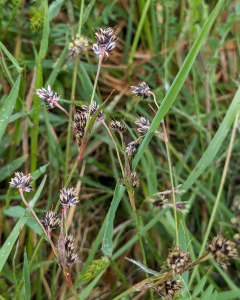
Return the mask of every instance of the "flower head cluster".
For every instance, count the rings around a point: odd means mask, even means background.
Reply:
[[[68,264],[70,264],[78,262],[80,260],[78,256],[75,252],[75,246],[74,244],[75,240],[73,236],[72,235],[68,235],[65,239],[65,251],[66,257]]]
[[[154,288],[154,290],[156,290],[161,297],[165,298],[165,297],[169,299],[173,299],[173,297],[176,293],[181,291],[182,287],[182,284],[180,280],[175,280],[172,278]]]
[[[154,207],[158,207],[160,210],[164,208],[163,207],[168,203],[168,200],[166,199],[163,198],[165,197],[161,197],[161,198],[154,201],[153,204]]]
[[[76,38],[76,39],[69,43],[68,48],[69,50],[68,59],[72,59],[74,57],[75,53],[79,54],[81,50],[86,50],[86,49],[88,46],[88,39],[82,35],[78,35],[77,33]]]
[[[64,206],[74,206],[79,202],[78,197],[77,195],[76,197],[77,191],[77,190],[73,188],[68,189],[64,188],[61,190],[60,191],[60,203]]]
[[[144,117],[140,117],[140,120],[135,122],[135,124],[139,126],[140,127],[136,130],[139,132],[142,133],[147,133],[150,127],[150,123],[149,120],[148,120]]]
[[[50,85],[48,83],[48,86],[47,91],[45,88],[39,89],[36,90],[36,94],[45,102],[47,103],[47,107],[50,109],[54,108],[55,104],[56,103],[58,102],[60,98],[59,94],[55,92],[53,95],[53,90],[52,90]]]
[[[132,155],[136,150],[137,152],[138,146],[139,148],[139,144],[138,140],[134,141],[133,141],[128,144],[126,148],[126,151],[125,151],[129,156]]]
[[[150,90],[150,89],[148,85],[144,82],[143,82],[137,86],[130,86],[131,90],[132,88],[132,93],[136,95],[137,96],[143,97],[143,100],[146,100],[149,96],[148,90],[149,92]]]
[[[94,101],[93,100],[91,111],[90,117],[92,118],[93,116],[99,108],[99,104],[98,106],[97,103]],[[101,110],[96,119],[96,121],[98,121],[104,119],[104,115],[103,110]],[[89,105],[81,105],[81,107],[84,112],[88,114],[89,112]]]
[[[212,241],[211,242],[207,244],[207,248],[212,255],[212,256],[218,264],[224,268],[228,265],[227,259],[230,258],[235,258],[237,255],[237,251],[235,247],[236,245],[235,243],[231,241],[226,239],[223,235],[219,235],[215,237],[214,237]]]
[[[30,182],[34,180],[33,176],[31,174],[25,175],[21,172],[15,172],[15,177],[11,179],[10,185],[15,188],[21,188],[23,191],[28,192],[32,192],[33,190],[32,185],[31,187]]]
[[[61,224],[61,220],[56,213],[52,211],[47,211],[49,212],[44,213],[44,218],[41,222],[46,230],[46,231],[50,231],[54,229],[57,229]]]
[[[181,274],[183,271],[184,267],[186,267],[190,262],[190,256],[188,252],[184,252],[180,250],[180,247],[176,247],[174,248],[169,250],[169,254],[167,259],[165,263],[165,268],[174,270],[173,271],[173,274]]]
[[[87,114],[83,112],[79,113],[75,113],[74,116],[74,126],[76,139],[79,147],[81,146],[82,140],[84,136],[85,132],[86,125],[87,121]]]
[[[119,132],[123,132],[127,129],[125,124],[115,120],[111,120],[110,125],[111,129]]]
[[[114,34],[114,30],[110,27],[105,30],[104,30],[100,28],[100,31],[94,33],[97,40],[97,44],[93,44],[92,48],[95,54],[104,56],[105,53],[108,57],[108,55],[115,47],[115,43],[116,37]]]
[[[137,189],[140,185],[140,182],[137,176],[137,173],[136,172],[132,172],[131,175],[132,182],[132,186],[133,190]],[[122,186],[126,187],[124,186],[126,186],[125,183],[124,179],[122,178],[120,179],[121,185]]]

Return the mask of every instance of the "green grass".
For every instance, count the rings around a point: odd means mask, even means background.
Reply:
[[[1,186],[0,205],[0,300],[13,299],[73,299],[71,291],[54,257],[47,239],[43,235],[30,210],[25,207],[17,190],[9,187],[10,178],[14,177],[13,172],[32,173],[35,179],[33,183],[35,191],[24,196],[41,220],[45,211],[52,208],[60,213],[59,192],[63,186],[78,187],[80,201],[75,208],[69,212],[68,233],[75,237],[76,251],[81,261],[71,266],[70,271],[74,287],[80,299],[143,299],[162,299],[155,291],[133,291],[132,286],[146,279],[147,274],[124,257],[143,263],[145,252],[147,267],[158,273],[168,254],[168,249],[177,245],[176,232],[181,249],[189,252],[193,261],[206,252],[206,244],[219,234],[226,234],[227,239],[232,240],[238,229],[231,225],[231,219],[237,215],[232,206],[239,200],[239,151],[238,112],[240,108],[240,92],[238,86],[239,58],[240,52],[239,35],[240,1],[221,0],[197,1],[190,0],[156,1],[62,0],[34,2],[0,0],[1,41],[0,46],[0,182]],[[141,185],[134,193],[137,215],[132,210],[127,190],[118,184],[122,174],[115,147],[106,129],[100,122],[89,121],[85,136],[86,147],[81,162],[77,164],[78,148],[71,125],[65,114],[57,108],[47,111],[45,103],[34,93],[37,88],[47,87],[48,82],[61,96],[60,104],[72,115],[72,97],[80,104],[89,103],[92,97],[104,110],[106,124],[110,123],[109,116],[126,122],[127,130],[123,135],[126,144],[140,136],[134,123],[140,115],[148,118],[151,124],[147,134],[140,140],[140,146],[130,162],[131,169],[137,172]],[[212,260],[208,260],[182,274],[183,289],[178,299],[186,300],[205,299],[217,300],[239,299],[240,265],[238,260],[231,260],[225,271]],[[145,199],[153,199],[157,194],[171,189],[171,184],[166,147],[163,139],[156,136],[155,131],[164,132],[160,121],[164,118],[167,129],[174,185],[182,192],[176,195],[176,201],[186,201],[188,205],[187,213],[176,211],[176,224],[174,210],[166,206],[161,210]],[[115,27],[118,37],[116,48],[103,61],[98,82],[94,85],[97,69],[98,59],[90,47],[95,41],[92,29]],[[89,38],[89,47],[71,60],[67,60],[68,44],[78,32]],[[144,101],[132,96],[129,85],[138,85],[142,80],[146,82],[155,94],[160,108],[156,109],[152,95]],[[44,18],[41,33],[34,32],[30,27],[30,17],[39,12]],[[90,282],[84,282],[83,277],[93,260],[99,260],[99,265]],[[123,164],[124,160],[124,150],[118,133],[112,131]],[[59,228],[51,234],[54,245],[58,244]],[[102,256],[109,258],[109,264],[100,266]],[[173,203],[172,197],[169,193],[164,197]],[[156,116],[148,104],[157,110]],[[114,88],[114,93],[107,99]]]

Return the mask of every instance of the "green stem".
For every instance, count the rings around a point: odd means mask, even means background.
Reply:
[[[224,185],[228,169],[232,151],[234,139],[235,137],[237,126],[239,114],[239,111],[236,116],[232,131],[231,137],[228,150],[227,156],[224,167],[220,184],[218,192],[214,206],[212,212],[208,225],[206,232],[204,236],[204,241],[202,242],[202,246],[200,250],[199,256],[202,256],[203,253],[206,246],[206,245],[213,223],[217,210],[220,199],[222,194],[222,190]],[[192,275],[189,282],[189,286],[191,286],[193,280],[197,270],[197,268],[196,267],[193,271]]]

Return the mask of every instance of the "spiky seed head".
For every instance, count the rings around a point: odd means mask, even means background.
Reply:
[[[30,182],[34,180],[33,176],[31,174],[25,175],[21,172],[15,172],[15,177],[11,179],[10,186],[14,187],[15,188],[20,188],[24,190],[22,191],[28,192],[32,192],[34,190],[30,184]]]
[[[80,260],[78,256],[74,251],[75,251],[75,243],[74,245],[75,240],[73,236],[72,235],[68,235],[65,239],[65,251],[66,259],[68,263],[68,264],[72,264],[78,262]]]
[[[105,53],[108,57],[108,55],[115,47],[115,43],[116,37],[114,34],[114,30],[112,28],[108,28],[105,30],[104,31],[101,27],[100,30],[98,32],[94,32],[95,36],[97,40],[97,44],[93,44],[92,48],[95,54],[100,55],[100,54],[104,55]]]
[[[76,39],[69,43],[68,46],[69,51],[68,58],[68,59],[72,59],[76,53],[78,54],[82,51],[86,50],[86,47],[87,49],[89,42],[88,44],[88,39],[82,35],[78,35],[77,33],[76,38]]]
[[[60,99],[60,95],[57,93],[55,92],[53,95],[53,90],[52,90],[50,85],[48,83],[48,87],[47,90],[43,88],[42,89],[38,89],[36,90],[36,94],[46,103],[48,108],[50,109],[54,108],[55,105],[54,105],[53,101],[58,101]]]
[[[119,132],[123,132],[127,129],[125,124],[115,120],[111,120],[110,125],[111,129],[112,129]]]
[[[129,156],[132,155],[136,150],[137,152],[138,146],[139,148],[139,144],[138,140],[134,141],[133,141],[128,144],[126,148],[126,151],[125,151]]]
[[[139,126],[140,127],[147,126],[145,127],[150,127],[150,123],[149,120],[144,117],[140,117],[139,119],[141,120],[135,122],[135,124]]]
[[[73,188],[68,189],[64,188],[61,190],[60,191],[60,202],[63,206],[67,205],[72,206],[74,206],[79,202],[78,197],[77,195],[76,197],[77,191],[77,190]]]
[[[79,115],[79,113],[75,113],[74,116],[74,127],[76,131],[80,131],[84,132],[85,130],[86,125],[87,121],[87,114],[85,112],[81,112]]]
[[[165,265],[165,268],[174,270],[173,271],[173,274],[181,274],[183,271],[184,267],[186,267],[190,262],[190,256],[188,252],[185,252],[181,251],[180,247],[176,247],[172,249],[169,249],[169,254],[167,259],[164,265]]]
[[[158,292],[160,296],[165,298],[165,297],[169,299],[173,299],[173,297],[176,293],[180,292],[182,288],[182,284],[180,280],[179,280],[170,279],[165,282],[161,284],[155,288],[154,289]]]
[[[108,257],[106,256],[104,256],[100,258],[102,259],[97,260],[93,260],[91,265],[89,266],[84,274],[83,279],[83,281],[87,281],[87,282],[94,278],[96,276],[100,273],[107,268],[110,262]]]
[[[142,99],[145,100],[149,97],[149,95],[148,91],[150,91],[150,89],[148,85],[144,82],[143,82],[137,86],[130,86],[131,90],[132,88],[132,93],[136,95],[136,96],[140,96],[144,98]]]
[[[45,213],[44,214],[44,219],[41,221],[43,225],[46,230],[46,231],[50,231],[54,229],[57,229],[61,224],[61,219],[56,213],[51,210]]]
[[[212,241],[211,242],[207,244],[207,248],[212,255],[212,256],[218,264],[224,268],[229,264],[227,260],[229,259],[227,258],[233,258],[237,257],[237,249],[235,248],[236,244],[235,243],[231,241],[226,239],[223,235],[219,235],[215,237],[214,237]]]

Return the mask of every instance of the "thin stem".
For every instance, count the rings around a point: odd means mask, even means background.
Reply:
[[[38,218],[33,209],[28,203],[25,199],[24,194],[24,192],[22,188],[19,188],[19,191],[21,196],[24,203],[30,210],[34,216],[36,220],[39,224],[46,236],[48,237],[48,234],[44,227]],[[51,238],[49,241],[56,256],[58,256],[57,253],[55,246],[53,244]]]
[[[216,199],[212,212],[208,225],[206,232],[204,236],[204,240],[201,247],[199,255],[200,257],[203,253],[209,236],[213,223],[217,210],[220,199],[222,194],[222,190],[224,185],[228,169],[232,151],[234,139],[235,137],[237,126],[239,114],[239,111],[236,116],[232,131],[231,137],[228,150],[227,156],[224,167],[222,175],[221,181]],[[193,280],[197,269],[194,269],[189,284],[190,286]]]
[[[54,106],[56,106],[57,107],[65,113],[69,119],[73,127],[74,127],[74,123],[73,123],[72,119],[67,111],[56,101],[54,102]]]
[[[82,19],[83,13],[84,4],[84,0],[82,0],[81,3],[79,17],[79,22],[78,31],[78,35],[81,35]]]
[[[89,111],[86,127],[86,129],[90,120],[90,118],[92,106],[93,101],[96,89],[97,83],[99,77],[101,66],[102,60],[104,56],[104,54],[99,54],[99,59],[97,72],[93,88],[93,93],[92,91],[91,99],[89,107]]]
[[[101,119],[102,124],[104,125],[108,132],[115,146],[118,158],[122,173],[122,174],[124,178],[124,170],[120,157],[119,151],[116,143],[109,128],[103,119],[102,121]]]
[[[176,234],[176,243],[178,247],[179,245],[178,229],[177,216],[176,200],[175,197],[175,191],[173,177],[171,163],[170,153],[169,149],[167,133],[164,120],[162,120],[162,124],[164,132],[164,137],[167,153],[168,162],[170,177],[172,193],[173,200],[174,206],[174,216],[175,220]]]
[[[166,147],[167,153],[168,162],[169,170],[171,185],[173,199],[174,205],[174,213],[176,232],[176,243],[178,247],[179,245],[178,229],[177,218],[177,210],[176,205],[175,192],[173,176],[172,172],[171,161],[170,153],[169,149],[168,138],[165,123],[163,118],[162,123],[164,133],[163,135]],[[153,95],[155,104],[159,109],[159,107],[156,100],[156,96],[153,92],[149,91],[147,92]],[[157,134],[161,136],[162,136],[160,133],[156,132],[155,133]]]

